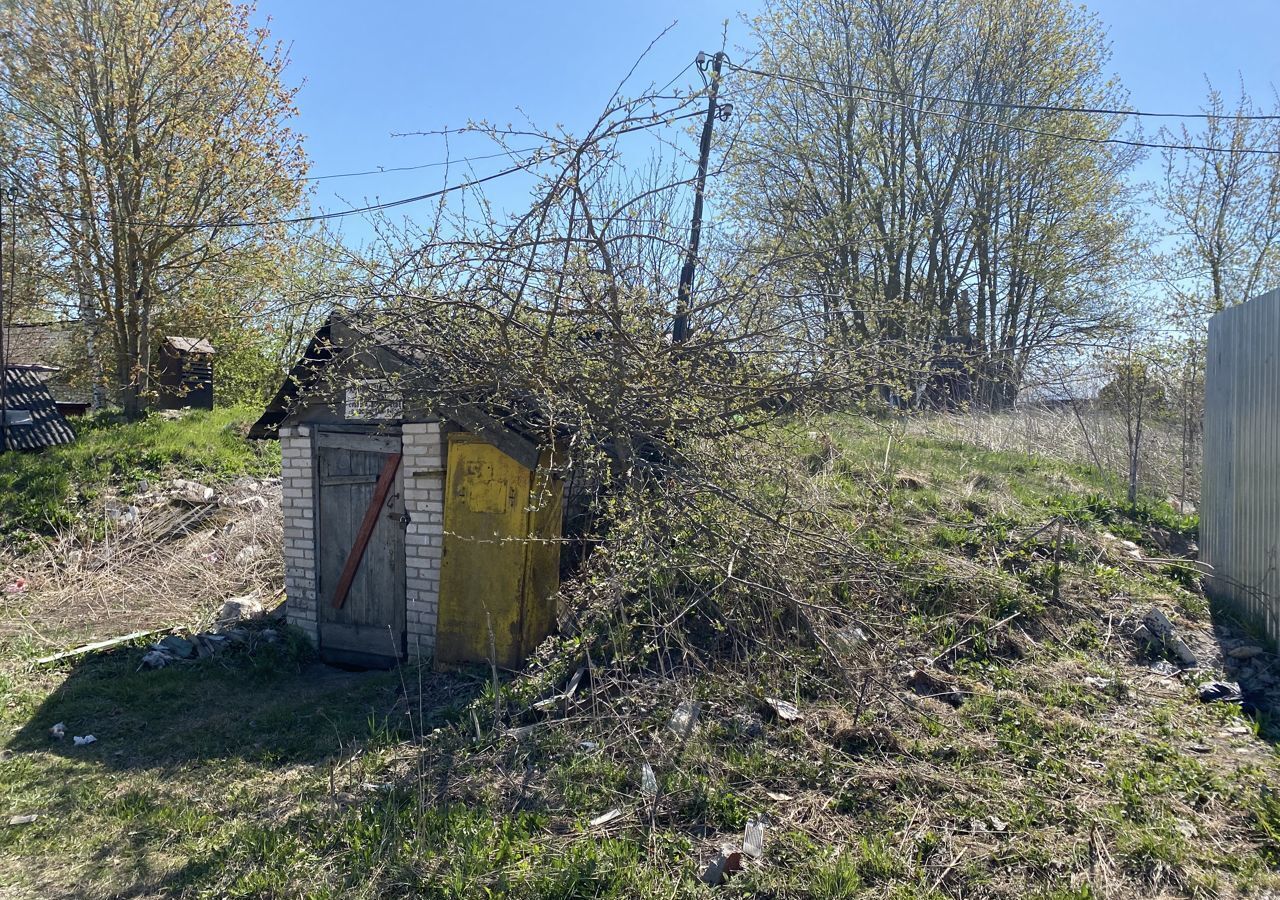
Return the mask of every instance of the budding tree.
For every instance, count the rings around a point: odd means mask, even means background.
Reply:
[[[281,81],[288,58],[263,29],[250,27],[251,8],[225,0],[11,0],[0,13],[0,82],[5,90],[1,114],[18,152],[9,169],[28,207],[57,241],[65,290],[111,357],[102,363],[127,414],[138,415],[147,400],[152,353],[158,331],[184,303],[186,289],[195,279],[234,274],[246,255],[269,255],[282,237],[281,228],[265,225],[296,205],[306,164],[299,135],[289,128],[295,92]],[[229,277],[224,293],[233,297],[238,283]]]

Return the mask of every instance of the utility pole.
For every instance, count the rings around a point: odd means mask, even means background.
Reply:
[[[682,343],[688,339],[690,329],[689,322],[692,289],[699,248],[705,186],[713,126],[717,118],[726,119],[731,111],[729,103],[718,107],[717,98],[722,63],[726,58],[725,52],[717,52],[711,58],[711,79],[709,85],[708,106],[700,141],[698,166],[695,183],[695,193],[690,240],[680,276],[676,312],[672,332],[673,343]],[[706,55],[700,51],[696,61],[699,71],[706,74]]]

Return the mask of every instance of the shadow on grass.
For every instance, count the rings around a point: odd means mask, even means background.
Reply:
[[[138,670],[142,649],[131,648],[90,656],[77,663],[6,746],[13,753],[44,751],[117,770],[162,769],[218,760],[240,760],[259,765],[319,763],[371,738],[388,739],[407,738],[423,726],[406,715],[410,704],[415,720],[419,710],[418,691],[421,683],[427,729],[456,717],[480,688],[479,681],[409,669],[389,671],[345,671],[316,662],[300,644],[261,645],[252,652],[235,652],[155,670]],[[73,736],[93,734],[97,740],[91,745],[75,747]],[[61,740],[51,739],[50,728],[64,722],[67,736]],[[413,704],[403,702],[407,688]]]

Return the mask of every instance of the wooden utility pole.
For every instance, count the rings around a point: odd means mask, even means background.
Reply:
[[[680,275],[676,313],[673,325],[672,338],[674,343],[681,343],[687,340],[689,333],[689,314],[692,290],[698,255],[706,179],[713,125],[717,117],[727,118],[731,106],[717,107],[717,97],[722,64],[727,55],[719,51],[712,56],[707,112],[700,140],[699,160],[695,183],[695,195],[690,240]],[[699,70],[706,73],[706,54],[699,53],[697,63]]]

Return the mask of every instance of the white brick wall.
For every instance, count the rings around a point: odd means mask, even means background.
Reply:
[[[314,643],[318,641],[314,527],[315,519],[312,443],[313,428],[304,425],[279,429],[282,457],[283,511],[284,518],[283,543],[287,605],[287,621],[304,631]]]
[[[407,649],[410,657],[427,657],[434,651],[438,613],[440,563],[443,549],[444,444],[439,422],[407,423],[402,427],[403,441],[401,480],[405,507],[411,519],[405,534],[407,611]]]

